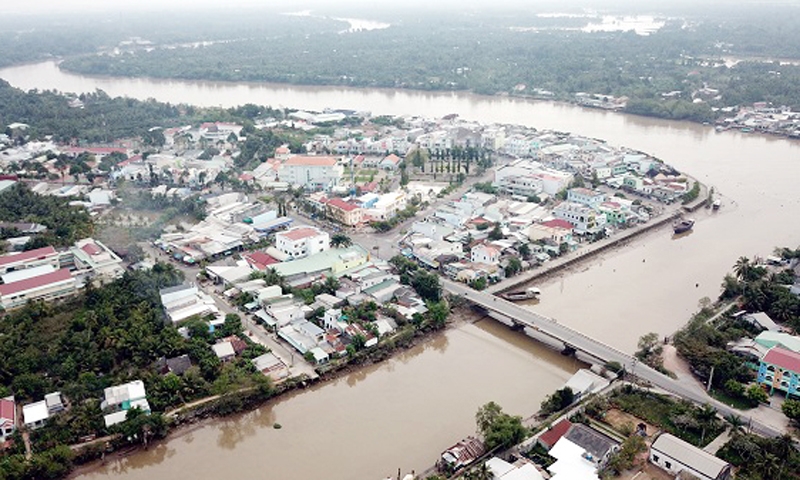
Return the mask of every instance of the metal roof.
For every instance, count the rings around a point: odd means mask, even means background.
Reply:
[[[694,470],[710,478],[717,478],[724,469],[731,466],[723,460],[688,443],[668,433],[663,433],[652,443],[651,448],[654,452],[659,452],[664,455],[670,457],[681,464]]]

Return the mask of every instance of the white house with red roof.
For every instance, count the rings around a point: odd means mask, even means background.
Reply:
[[[598,213],[594,209],[578,203],[568,201],[564,201],[555,207],[552,213],[556,218],[568,221],[575,226],[574,231],[578,234],[594,234],[605,229],[607,221],[605,214]]]
[[[0,443],[4,443],[8,441],[16,430],[17,413],[16,412],[16,405],[12,397],[0,399]]]
[[[404,159],[394,154],[390,154],[381,161],[379,165],[382,169],[387,170],[397,170],[400,166],[403,163]]]
[[[470,260],[474,263],[480,263],[490,265],[496,265],[499,263],[501,255],[501,251],[497,248],[491,245],[483,244],[480,244],[473,246],[470,252]]]
[[[343,172],[343,168],[336,157],[328,156],[305,156],[297,155],[289,158],[279,167],[278,172],[279,181],[287,183],[291,185],[300,185],[309,190],[326,190],[339,185]]]
[[[283,253],[293,259],[303,258],[330,249],[330,238],[329,234],[314,227],[306,226],[298,226],[275,234],[276,248]]]

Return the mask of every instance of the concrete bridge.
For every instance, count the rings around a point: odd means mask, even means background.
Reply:
[[[784,432],[750,417],[746,413],[735,409],[712,398],[694,384],[673,379],[640,362],[633,356],[585,335],[550,318],[538,314],[489,293],[474,290],[467,285],[442,278],[441,282],[445,291],[452,295],[458,296],[487,310],[491,316],[506,324],[534,330],[563,344],[564,348],[582,352],[600,363],[616,362],[624,367],[626,371],[659,388],[700,405],[710,404],[723,416],[731,415],[740,416],[746,424],[750,421],[750,427],[754,432],[765,436],[776,437]]]

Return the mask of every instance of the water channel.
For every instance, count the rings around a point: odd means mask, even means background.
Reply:
[[[626,247],[611,251],[542,283],[542,301],[534,309],[615,347],[632,352],[640,335],[652,331],[668,336],[686,322],[702,297],[716,298],[722,277],[740,255],[768,255],[774,246],[800,245],[800,143],[786,139],[734,132],[716,133],[711,127],[586,109],[568,104],[466,94],[191,81],[88,77],[61,72],[52,61],[0,70],[0,77],[23,89],[53,89],[66,92],[106,91],[110,95],[209,106],[229,106],[247,103],[307,109],[341,108],[370,111],[376,114],[438,116],[455,113],[466,119],[568,131],[651,153],[717,189],[723,196],[723,208],[717,213],[698,211],[696,228],[690,235],[673,238],[670,230],[658,230],[630,241]],[[529,415],[547,393],[560,386],[577,366],[492,322],[486,321],[455,329],[389,362],[284,399],[241,417],[212,422],[151,449],[88,474],[84,478],[281,478],[378,478],[395,472],[397,467],[421,469],[431,464],[440,450],[474,430],[472,416],[479,405],[492,398],[515,414]],[[270,429],[275,420],[285,426],[280,431]]]

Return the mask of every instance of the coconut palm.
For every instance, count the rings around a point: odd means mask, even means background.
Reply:
[[[746,281],[750,276],[753,266],[749,258],[741,256],[736,262],[733,269],[736,276],[739,281]]]

